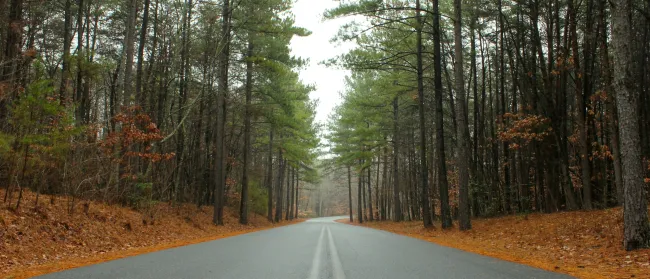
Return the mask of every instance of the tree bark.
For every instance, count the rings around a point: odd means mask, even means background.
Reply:
[[[282,221],[282,209],[283,207],[282,192],[286,163],[287,163],[285,159],[283,159],[283,155],[282,148],[279,148],[278,153],[278,160],[280,163],[278,170],[278,175],[276,187],[276,197],[275,216],[274,220],[276,223]]]
[[[136,95],[138,98],[138,104],[144,108],[145,112],[148,112],[146,101],[146,92],[142,92],[143,90],[143,77],[144,51],[146,44],[149,16],[150,0],[144,0],[144,4],[143,19],[142,19],[139,42],[138,51],[138,55],[136,69]]]
[[[576,105],[578,120],[577,125],[579,129],[579,154],[581,165],[581,176],[583,195],[583,208],[587,210],[592,210],[592,205],[591,170],[589,141],[587,135],[587,128],[588,128],[586,112],[586,100],[583,91],[584,84],[583,81],[583,72],[581,71],[580,64],[577,33],[576,29],[577,21],[577,13],[574,8],[573,1],[568,1],[568,11],[570,19],[569,27],[572,38],[571,46],[576,76],[575,80],[576,84]]]
[[[604,84],[605,90],[607,94],[608,100],[606,100],[606,110],[611,116],[608,124],[610,139],[610,143],[613,160],[614,176],[614,181],[616,193],[616,204],[622,207],[624,199],[624,191],[621,164],[621,159],[619,139],[618,116],[616,109],[616,101],[614,89],[612,85],[612,81],[611,64],[609,60],[608,40],[608,36],[603,35],[601,38],[601,59],[600,63],[602,68]],[[599,26],[601,34],[606,34],[608,28],[605,14],[606,6],[606,0],[599,0]]]
[[[425,110],[424,87],[423,52],[422,35],[423,23],[420,10],[420,0],[416,0],[416,15],[417,27],[416,31],[417,57],[417,75],[418,97],[420,135],[420,167],[421,205],[421,209],[423,212],[423,221],[424,227],[428,228],[433,226],[429,203],[428,186],[428,173],[426,155],[426,139]]]
[[[363,181],[362,179],[363,175],[363,171],[361,170],[359,171],[358,180],[358,184],[357,205],[357,218],[359,222],[359,223],[363,223],[363,204],[362,197]]]
[[[296,192],[297,184],[297,177],[298,169],[293,169],[293,172],[291,184],[292,184],[291,189],[291,198],[290,207],[289,220],[290,220],[294,219],[295,203]]]
[[[62,77],[59,92],[59,98],[61,103],[65,105],[67,101],[68,96],[68,86],[70,75],[69,65],[70,61],[70,47],[71,43],[72,8],[72,0],[66,0],[64,10],[64,29],[63,44],[62,67]],[[11,27],[9,30],[11,33]],[[7,46],[7,50],[9,49]]]
[[[225,127],[227,111],[226,110],[226,97],[228,93],[228,79],[230,48],[230,34],[231,30],[230,23],[230,0],[224,0],[222,10],[221,50],[218,58],[219,70],[218,90],[217,99],[217,114],[215,144],[216,152],[215,161],[215,177],[216,181],[215,192],[215,201],[213,221],[216,225],[223,225],[224,192],[226,179],[225,170],[226,149],[225,142]]]
[[[128,11],[126,25],[126,33],[124,46],[126,50],[126,55],[124,75],[124,103],[119,105],[126,105],[130,102],[135,100],[134,96],[132,80],[133,67],[134,53],[135,52],[134,47],[136,23],[137,4],[137,0],[126,0]]]
[[[393,146],[393,169],[392,167],[393,175],[393,215],[393,221],[398,222],[402,221],[402,217],[403,215],[401,209],[400,196],[398,176],[399,164],[398,160],[399,152],[398,135],[399,131],[398,124],[399,117],[398,104],[399,96],[396,96],[393,100],[393,136],[392,140]]]
[[[350,223],[354,222],[354,217],[352,211],[352,174],[350,170],[350,166],[348,166],[348,209],[350,213]]]
[[[267,163],[267,167],[266,186],[268,195],[267,208],[267,218],[269,222],[273,222],[273,163],[273,146],[274,128],[272,123],[271,125],[269,135],[268,154]]]
[[[86,107],[85,101],[82,96],[83,96],[82,91],[83,92],[82,86],[84,69],[84,59],[85,55],[83,51],[83,36],[84,26],[83,22],[84,14],[84,0],[78,0],[77,5],[77,72],[77,76],[76,85],[74,90],[75,94],[75,98],[74,99],[77,106],[75,109],[76,113],[75,117],[78,125],[81,124],[85,124],[86,120],[84,118]]]
[[[459,230],[467,230],[471,229],[470,216],[469,191],[469,181],[470,177],[469,168],[470,151],[469,142],[469,134],[466,107],[463,66],[462,27],[462,13],[461,0],[454,0],[454,9],[455,19],[454,24],[455,46],[455,78],[458,109],[457,108],[458,116],[458,157],[457,157],[459,181]]]
[[[299,199],[300,191],[299,193],[300,177],[300,173],[298,170],[296,173],[295,196],[295,212],[294,219],[297,219],[299,216]]]
[[[644,179],[644,172],[641,154],[641,146],[639,130],[638,100],[640,94],[637,81],[631,76],[634,72],[633,49],[634,36],[632,25],[632,6],[630,0],[620,0],[613,2],[612,25],[612,45],[614,57],[614,86],[617,93],[617,109],[619,118],[620,144],[622,167],[622,175],[624,187],[624,247],[627,251],[650,247],[650,226],[648,222],[648,211]]]
[[[505,31],[502,7],[503,8],[502,0],[498,0],[499,20],[499,64],[499,82],[498,99],[500,103],[497,105],[500,109],[499,115],[497,117],[500,125],[505,126],[506,122],[504,116],[507,110],[506,108],[505,93],[505,49],[505,41],[504,37]],[[510,167],[508,164],[509,154],[508,143],[503,140],[502,146],[503,158],[504,162],[503,166],[504,180],[504,212],[510,212],[512,203],[511,196],[510,171]]]
[[[286,182],[286,201],[285,216],[285,220],[289,221],[290,211],[291,201],[290,197],[291,189],[292,185],[291,180],[293,176],[293,172],[296,170],[292,167],[290,165],[287,169],[286,174],[287,175]]]
[[[442,76],[441,49],[441,33],[439,7],[439,0],[434,0],[433,8],[434,50],[434,78],[435,100],[436,143],[438,164],[438,183],[441,207],[441,226],[443,229],[452,227],[452,221],[449,206],[449,199],[447,175],[444,133]]]
[[[368,211],[369,221],[373,221],[374,219],[373,207],[372,202],[372,196],[371,177],[371,173],[372,159],[370,164],[367,169],[367,173],[368,183],[367,182],[368,188],[368,204],[367,202]]]
[[[242,224],[248,224],[248,204],[249,180],[248,173],[250,168],[251,150],[252,146],[251,145],[251,105],[253,81],[253,54],[254,46],[251,38],[249,37],[246,61],[246,82],[245,87],[244,138],[243,163],[242,176],[242,183],[240,207],[240,217],[239,222]]]

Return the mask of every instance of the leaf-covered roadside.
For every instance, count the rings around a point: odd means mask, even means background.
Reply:
[[[472,220],[473,230],[462,232],[457,229],[457,223],[451,230],[425,229],[420,221],[416,221],[396,223],[388,221],[380,222],[364,222],[363,226],[384,230],[479,254],[524,264],[556,272],[565,273],[581,278],[650,278],[650,249],[626,252],[621,245],[623,238],[623,216],[621,207],[606,210],[583,212],[566,212],[551,214],[534,214]]]
[[[68,214],[68,197],[40,196],[38,209],[33,209],[36,196],[32,191],[24,191],[24,206],[15,211],[6,207],[0,208],[0,270],[1,278],[27,278],[38,275],[174,247],[207,241],[268,228],[275,226],[260,215],[250,213],[248,226],[239,224],[236,209],[226,207],[224,214],[224,226],[216,226],[211,223],[213,207],[203,207],[199,209],[194,205],[183,204],[173,206],[167,203],[159,203],[154,205],[145,216],[141,213],[128,208],[107,205],[102,203],[82,201],[78,203],[72,215]],[[0,193],[4,195],[4,188]]]

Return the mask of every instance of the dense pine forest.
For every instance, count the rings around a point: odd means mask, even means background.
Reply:
[[[395,220],[422,220],[424,227],[432,227],[437,219],[441,228],[450,228],[456,219],[459,230],[470,230],[472,218],[524,213],[603,209],[624,205],[625,248],[630,250],[650,245],[647,204],[650,149],[650,68],[650,5],[649,1],[561,0],[393,1],[358,0],[341,2],[339,7],[328,11],[326,18],[354,16],[357,22],[343,27],[335,40],[356,42],[357,49],[327,62],[333,66],[351,70],[342,102],[330,116],[328,139],[334,156],[325,161],[327,171],[348,187],[342,202],[350,204],[350,221]]]
[[[0,0],[0,187],[4,187],[3,205],[12,208],[39,207],[39,195],[63,196],[71,213],[82,199],[132,207],[144,212],[155,203],[214,205],[213,224],[223,225],[224,207],[239,208],[239,222],[247,225],[250,212],[264,215],[272,222],[299,217],[299,211],[322,215],[348,213],[351,222],[421,220],[424,227],[472,229],[472,219],[525,213],[591,210],[623,206],[625,250],[649,247],[648,188],[650,177],[650,2],[641,0],[406,0],[344,0],[324,14],[324,20],[351,18],[355,21],[342,27],[333,42],[355,42],[356,49],[321,63],[348,71],[345,92],[331,92],[332,98],[343,98],[326,124],[315,121],[319,102],[309,98],[314,86],[301,80],[299,73],[309,62],[291,54],[291,38],[310,35],[310,31],[295,25],[291,0]],[[26,190],[37,194],[34,205],[22,201]]]
[[[0,1],[1,47],[0,98],[0,182],[7,189],[3,203],[12,207],[30,206],[21,203],[23,191],[29,189],[37,193],[65,195],[71,212],[79,199],[92,199],[144,209],[159,201],[214,206],[214,224],[223,224],[223,207],[227,206],[240,208],[240,223],[246,224],[249,212],[267,215],[270,220],[291,219],[298,215],[298,182],[316,180],[316,172],[311,167],[316,156],[318,126],[314,122],[315,102],[308,99],[312,87],[299,81],[298,72],[306,61],[290,55],[289,43],[292,37],[309,35],[308,31],[295,26],[290,12],[291,0],[243,1],[195,1],[155,0],[99,1],[95,0],[17,1]]]

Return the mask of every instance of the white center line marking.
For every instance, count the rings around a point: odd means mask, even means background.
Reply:
[[[312,267],[310,273],[309,279],[319,279],[320,266],[322,250],[324,234],[325,230],[325,226],[323,226],[317,243],[316,249],[312,263]]]
[[[336,279],[345,279],[346,277],[344,272],[342,266],[332,235],[332,234],[329,227],[327,227],[328,238],[329,248],[331,256],[331,260],[333,268],[333,278]]]

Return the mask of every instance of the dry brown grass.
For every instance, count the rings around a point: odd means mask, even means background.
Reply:
[[[0,209],[0,263],[0,278],[26,278],[67,269],[185,245],[203,242],[288,224],[289,223],[271,224],[265,217],[253,214],[249,215],[249,225],[238,225],[238,215],[234,209],[226,208],[224,214],[224,226],[212,226],[212,207],[204,207],[200,209],[193,205],[172,206],[166,203],[157,204],[152,208],[153,218],[143,218],[143,214],[131,209],[94,202],[81,201],[72,215],[68,214],[66,207],[67,199],[62,197],[40,196],[39,206],[35,209],[35,193],[25,192],[23,203],[18,211],[11,209],[4,203]],[[0,197],[4,196],[4,191],[0,189]],[[49,202],[54,198],[54,203]]]
[[[365,222],[363,226],[384,230],[480,254],[536,267],[551,271],[565,273],[581,278],[650,278],[650,249],[628,252],[622,249],[622,235],[623,229],[621,208],[584,212],[566,212],[551,214],[536,214],[472,220],[473,230],[462,232],[455,228],[449,230],[425,229],[421,222]],[[342,222],[350,223],[347,219]]]

